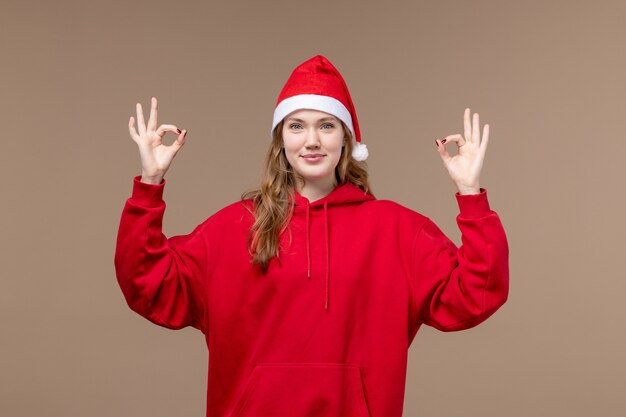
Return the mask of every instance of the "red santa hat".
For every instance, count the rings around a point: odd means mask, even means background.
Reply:
[[[316,55],[295,68],[283,88],[279,95],[273,117],[273,122],[270,134],[273,138],[274,131],[279,122],[289,114],[296,110],[303,109],[310,109],[322,111],[333,115],[345,123],[351,132],[356,142],[352,152],[353,158],[359,161],[364,161],[368,156],[368,151],[366,145],[361,143],[361,137],[356,112],[347,85],[339,72],[327,58],[322,55]]]

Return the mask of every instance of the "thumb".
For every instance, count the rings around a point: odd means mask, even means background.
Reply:
[[[441,140],[435,140],[437,145],[437,148],[438,152],[444,163],[447,163],[451,158],[450,154],[448,152],[443,143],[441,143]]]
[[[182,130],[181,132],[173,143],[169,146],[166,148],[169,148],[171,155],[172,159],[175,156],[185,143],[185,138],[187,131],[188,130]]]
[[[185,138],[186,138],[187,130],[185,129],[181,131],[181,132],[176,139],[172,144],[172,145],[175,149],[176,152],[186,143]]]

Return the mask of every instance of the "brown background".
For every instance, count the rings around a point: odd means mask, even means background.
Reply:
[[[626,113],[626,4],[622,1],[418,1],[396,2],[330,1],[238,1],[46,2],[0,1],[2,63],[0,120],[2,128],[2,235],[0,416],[202,416],[205,410],[207,354],[202,333],[190,328],[174,332],[154,325],[128,309],[115,278],[113,256],[119,216],[140,167],[139,153],[126,128],[138,100],[148,109],[151,94],[159,98],[159,123],[174,123],[189,130],[188,141],[167,173],[165,235],[183,234],[258,182],[277,96],[293,67],[316,54],[324,54],[339,68],[349,84],[370,156],[368,163],[376,197],[395,200],[430,217],[459,245],[455,188],[436,151],[433,139],[462,131],[463,108],[470,106],[492,130],[481,179],[510,239],[510,300],[489,320],[468,332],[444,333],[423,326],[411,347],[405,403],[405,416],[623,416],[626,367],[626,275],[624,271],[626,148],[624,121]]]

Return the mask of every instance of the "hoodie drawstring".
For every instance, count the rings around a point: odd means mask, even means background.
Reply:
[[[330,264],[329,234],[328,215],[328,206],[327,201],[324,201],[324,219],[325,223],[326,257],[326,275],[325,304],[325,309],[328,309],[329,301],[330,272]],[[307,279],[311,279],[311,265],[310,242],[310,205],[306,204],[306,234],[307,256]]]
[[[330,273],[329,275],[330,267],[329,262],[330,258],[329,247],[329,230],[328,221],[327,204],[327,200],[325,200],[324,203],[325,230],[326,240],[326,290],[325,309],[328,309],[329,297],[329,285]]]
[[[327,311],[329,307],[330,289],[330,258],[331,254],[330,245],[330,241],[329,206],[338,206],[351,203],[361,203],[376,199],[373,195],[369,194],[357,186],[349,182],[347,182],[335,187],[332,192],[322,199],[318,199],[312,203],[306,198],[296,191],[294,194],[295,200],[294,204],[299,216],[293,220],[300,226],[305,221],[307,269],[306,276],[309,281],[312,276],[312,249],[310,241],[312,237],[311,224],[311,210],[323,209],[324,235],[325,243],[315,242],[317,244],[325,244],[325,257],[326,255],[325,265],[316,265],[320,272],[316,277],[325,278],[325,292],[324,307]],[[304,213],[304,219],[300,216]],[[322,273],[324,267],[327,269]],[[316,254],[320,252],[315,251]]]
[[[307,203],[306,208],[306,229],[307,257],[307,278],[310,279],[311,275],[311,270],[310,249],[310,240],[309,229],[310,227],[309,222],[310,224],[309,215],[310,207]]]

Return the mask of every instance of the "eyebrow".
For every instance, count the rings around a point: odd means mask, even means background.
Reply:
[[[336,121],[338,120],[334,117],[325,117],[320,119],[319,118],[318,122],[329,121]],[[286,119],[286,121],[290,121],[290,120],[304,123],[304,120],[293,117],[290,117]]]

